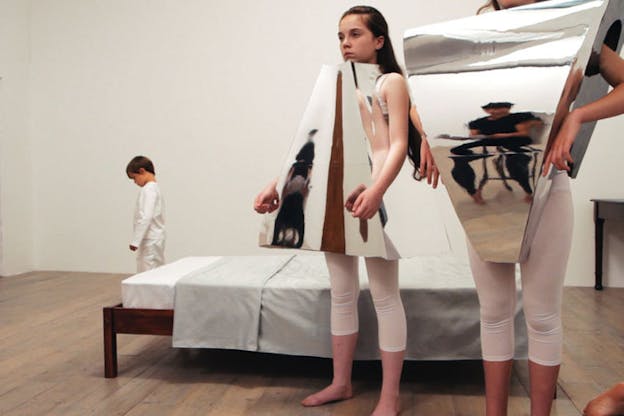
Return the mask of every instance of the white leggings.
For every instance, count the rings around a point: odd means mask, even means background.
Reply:
[[[398,282],[398,261],[379,258],[365,258],[368,275],[370,291],[377,315],[378,327],[379,348],[384,351],[393,352],[405,350],[407,334],[405,313],[400,296]],[[330,276],[331,292],[331,335],[348,335],[358,332],[358,298],[359,294],[358,257],[332,253],[325,253],[326,260]]]
[[[527,259],[520,265],[523,296],[523,308],[526,320],[529,343],[528,350],[529,359],[535,363],[547,366],[553,366],[561,364],[562,335],[561,310],[562,290],[571,243],[573,217],[571,195],[569,189],[561,190],[552,189],[547,201]],[[496,263],[482,261],[469,243],[468,245],[471,266],[479,297],[481,318],[481,338],[483,359],[489,361],[504,361],[512,359],[514,355],[514,315],[516,302],[515,263]]]

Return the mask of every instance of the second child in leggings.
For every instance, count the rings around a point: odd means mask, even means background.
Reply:
[[[338,34],[340,49],[344,60],[360,63],[378,64],[382,74],[377,81],[375,99],[380,106],[386,122],[377,128],[371,143],[372,153],[372,184],[368,187],[361,185],[352,192],[345,205],[355,218],[370,219],[378,212],[384,194],[397,175],[405,160],[408,146],[408,122],[409,98],[406,81],[396,60],[388,33],[387,23],[381,13],[372,7],[356,6],[346,11],[340,19]],[[352,397],[351,372],[358,335],[358,304],[359,286],[357,257],[334,253],[325,254],[330,277],[331,293],[331,322],[333,365],[333,379],[329,386],[309,396],[302,401],[303,406],[316,406]],[[376,416],[399,414],[399,387],[406,344],[406,319],[398,284],[398,260],[388,260],[370,256],[366,261],[370,290],[377,315],[379,344],[383,377],[380,397],[372,414]],[[272,212],[279,207],[279,198],[274,180],[256,198],[254,208],[259,213]],[[430,157],[426,157],[420,169],[431,177],[433,166]],[[418,156],[422,152],[427,153],[428,148],[423,140],[422,148],[410,149],[410,154]],[[412,156],[415,166],[420,165]]]
[[[529,341],[529,363],[531,416],[549,416],[556,387],[556,382],[561,362],[562,340],[561,303],[563,286],[571,242],[573,221],[572,202],[568,177],[566,173],[572,160],[569,151],[582,123],[593,121],[624,113],[624,61],[613,51],[607,47],[603,47],[600,54],[600,73],[614,88],[610,93],[596,101],[575,109],[566,116],[544,161],[544,175],[548,174],[551,165],[560,170],[554,173],[550,192],[527,258],[521,264],[523,303]],[[510,375],[514,353],[513,325],[516,295],[514,263],[497,263],[482,261],[469,243],[470,262],[478,293],[481,315],[481,336],[485,378],[486,416],[501,416],[507,414]],[[486,6],[499,10],[534,3],[536,0],[492,0]]]

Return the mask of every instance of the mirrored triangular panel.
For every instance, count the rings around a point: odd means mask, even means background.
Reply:
[[[624,14],[624,0],[552,0],[412,29],[405,33],[404,47],[411,94],[421,116],[436,161],[456,212],[471,243],[483,260],[499,262],[517,262],[525,256],[550,187],[550,179],[541,176],[544,155],[562,120],[570,109],[594,100],[607,92],[607,86],[596,67],[604,43],[614,51],[620,48],[621,19]],[[594,126],[589,124],[584,126],[573,148],[573,177],[577,173]]]

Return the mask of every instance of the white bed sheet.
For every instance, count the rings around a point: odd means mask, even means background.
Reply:
[[[210,265],[222,257],[216,256],[213,257],[187,257],[151,270],[146,271],[132,276],[122,281],[121,289],[122,295],[122,305],[127,308],[166,309],[174,309],[175,284],[178,280],[191,273]]]
[[[207,256],[205,257],[186,257],[160,267],[137,274],[122,280],[122,303],[124,307],[133,308],[160,309],[174,309],[175,284],[182,278],[212,264],[223,257],[217,256]],[[443,289],[458,288],[474,288],[474,283],[467,262],[462,259],[449,255],[425,256],[400,260],[400,281],[402,289],[415,288]],[[306,254],[299,258],[309,259],[304,267],[311,267],[303,280],[299,274],[292,276],[285,274],[278,279],[270,280],[265,287],[272,288],[285,288],[320,289],[328,287],[328,277],[322,254]],[[363,260],[360,260],[360,284],[362,288],[366,288],[368,284]]]
[[[467,260],[448,255],[426,256],[400,260],[399,273],[401,295],[406,313],[408,332],[406,360],[457,360],[481,358],[480,343],[479,305],[475,286]],[[301,255],[294,258],[274,277],[267,282],[262,293],[262,305],[257,350],[276,353],[331,357],[329,275],[322,256]],[[359,334],[355,358],[366,360],[379,358],[377,335],[377,322],[366,276],[364,260],[360,259]],[[516,359],[526,358],[527,350],[526,331],[519,292],[515,320]]]

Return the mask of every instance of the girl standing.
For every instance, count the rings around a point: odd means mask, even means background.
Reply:
[[[531,416],[549,416],[556,389],[556,382],[561,361],[562,339],[561,306],[562,291],[571,243],[573,218],[569,179],[567,173],[571,162],[570,148],[582,124],[624,113],[624,62],[617,53],[603,45],[600,55],[600,73],[614,88],[610,93],[598,100],[576,109],[566,115],[551,148],[545,157],[543,174],[547,175],[552,164],[556,169],[547,201],[528,256],[520,265],[522,278],[523,304],[529,340],[529,364]],[[516,296],[514,263],[498,263],[482,261],[472,247],[468,244],[471,266],[477,289],[481,312],[481,334],[486,396],[486,416],[506,415],[512,359],[514,354],[513,323]],[[489,8],[500,10],[533,3],[540,0],[491,0],[478,11]]]
[[[387,23],[379,11],[369,6],[357,6],[345,11],[339,22],[338,39],[343,60],[359,63],[377,64],[382,74],[377,81],[375,99],[383,114],[385,121],[371,138],[372,158],[372,184],[368,187],[361,185],[354,189],[346,200],[345,208],[356,218],[370,219],[378,212],[384,194],[397,175],[405,160],[408,149],[408,137],[409,97],[406,81],[396,60],[389,36]],[[331,283],[331,322],[333,365],[333,379],[329,386],[309,396],[302,401],[303,406],[315,406],[352,397],[351,373],[353,359],[358,335],[358,316],[357,311],[359,290],[358,257],[334,253],[325,253]],[[398,260],[368,257],[366,261],[370,290],[377,313],[379,341],[383,377],[380,398],[372,414],[378,416],[399,414],[399,386],[406,343],[406,317],[399,293],[398,278]],[[256,198],[254,208],[259,213],[271,212],[279,207],[279,197],[274,180]],[[410,156],[415,166],[419,166],[421,147],[410,140]],[[420,171],[426,171],[431,178],[433,166],[432,158],[424,158]],[[430,156],[424,140],[423,151]]]

